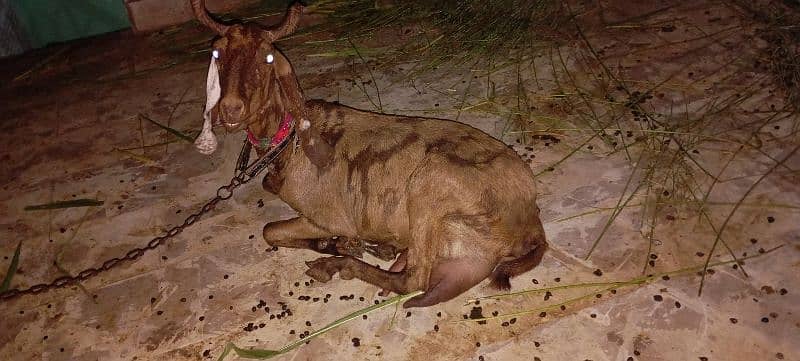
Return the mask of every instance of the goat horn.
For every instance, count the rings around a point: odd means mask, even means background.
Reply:
[[[205,7],[204,0],[191,0],[191,5],[195,16],[199,22],[211,29],[217,33],[221,36],[225,34],[229,27],[212,19],[208,14]]]
[[[295,31],[298,25],[299,21],[303,8],[302,3],[297,2],[291,6],[282,20],[280,24],[279,24],[269,31],[273,41],[277,40],[288,35],[289,35]]]

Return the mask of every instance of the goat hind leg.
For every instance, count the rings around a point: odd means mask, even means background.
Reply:
[[[403,304],[403,308],[431,306],[451,299],[468,290],[489,276],[495,265],[486,260],[467,258],[440,260],[431,271],[428,286],[415,283],[415,269],[406,268],[399,272],[386,271],[357,259],[350,257],[324,257],[307,263],[309,270],[305,273],[317,280],[324,282],[328,281],[338,271],[341,279],[357,278],[386,290],[399,294],[404,294],[417,289],[424,289],[427,293],[414,297]]]
[[[428,287],[425,293],[411,299],[404,303],[403,308],[416,307],[426,307],[450,300],[468,290],[482,281],[492,272],[494,265],[485,260],[469,258],[461,258],[457,259],[440,260],[432,269]]]

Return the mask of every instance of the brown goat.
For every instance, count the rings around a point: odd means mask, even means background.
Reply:
[[[535,181],[530,168],[505,144],[472,127],[452,121],[378,114],[323,101],[305,101],[291,64],[272,42],[295,31],[302,9],[301,4],[292,5],[280,25],[267,29],[255,24],[225,25],[213,21],[206,12],[202,0],[191,0],[197,19],[221,36],[214,42],[209,77],[209,97],[206,108],[206,130],[196,143],[205,154],[214,149],[206,143],[213,142],[210,123],[223,124],[228,131],[245,130],[260,154],[266,151],[266,143],[259,141],[277,133],[272,143],[287,134],[286,127],[294,123],[295,132],[286,138],[291,143],[272,164],[263,181],[264,189],[277,195],[299,213],[298,218],[268,223],[263,230],[264,239],[272,246],[306,248],[335,255],[308,262],[307,274],[324,283],[338,272],[342,279],[357,278],[386,290],[402,294],[421,289],[426,292],[405,303],[405,307],[429,306],[451,299],[489,277],[494,287],[510,288],[509,278],[532,269],[540,262],[547,247],[536,201]],[[320,240],[337,236],[370,241],[402,250],[390,270],[383,270],[348,255],[343,256]]]

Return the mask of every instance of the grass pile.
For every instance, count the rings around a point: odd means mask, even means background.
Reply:
[[[380,63],[415,61],[414,75],[445,65],[471,65],[477,61],[509,57],[521,52],[526,53],[540,41],[553,41],[558,27],[567,21],[561,2],[550,0],[515,0],[461,1],[449,0],[437,2],[421,1],[387,1],[357,0],[353,1],[320,1],[312,4],[309,11],[327,14],[328,21],[318,27],[339,33],[339,38],[332,42],[346,45],[345,40],[373,38],[377,33],[391,27],[402,27],[403,36],[393,40],[393,44],[374,60]]]
[[[792,106],[795,111],[800,111],[800,24],[800,2],[754,1],[732,0],[732,3],[761,24],[758,34],[769,44],[764,52],[765,63],[773,74],[775,82],[783,89],[788,104]]]

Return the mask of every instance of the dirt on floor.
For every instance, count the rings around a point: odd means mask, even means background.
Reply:
[[[770,67],[773,44],[762,36],[765,24],[734,3],[707,1],[609,2],[573,4],[577,28],[566,31],[574,36],[545,49],[519,66],[442,68],[408,77],[409,61],[377,68],[360,56],[323,56],[301,36],[281,46],[293,63],[307,97],[340,102],[360,109],[460,120],[507,142],[530,164],[538,179],[543,222],[551,247],[540,267],[512,280],[512,291],[531,290],[519,295],[474,301],[498,293],[483,283],[450,302],[423,309],[382,309],[337,328],[280,358],[308,360],[800,360],[800,204],[798,138],[800,120]],[[137,36],[124,32],[54,46],[0,62],[0,145],[0,225],[0,272],[5,273],[21,241],[20,262],[10,287],[22,288],[80,272],[149,242],[201,207],[232,175],[244,134],[221,134],[220,148],[212,157],[197,153],[192,144],[152,121],[194,137],[201,127],[210,33],[194,23],[165,32]],[[0,302],[0,360],[200,360],[217,358],[229,341],[241,347],[277,349],[346,314],[384,300],[376,287],[337,277],[324,285],[305,276],[305,261],[319,257],[312,251],[270,248],[260,237],[264,223],[293,217],[294,211],[254,182],[243,186],[209,215],[159,248],[75,286]],[[26,206],[80,199],[101,200],[103,205],[27,211]],[[386,29],[389,42],[407,34],[408,28]],[[317,13],[300,25],[325,20]]]

